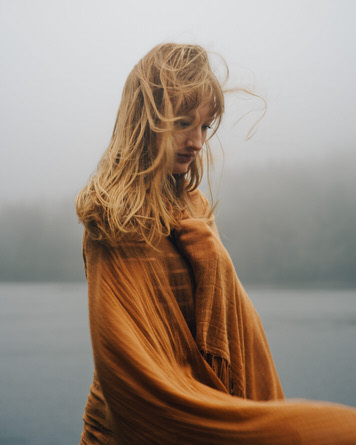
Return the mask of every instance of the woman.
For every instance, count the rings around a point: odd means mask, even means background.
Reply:
[[[207,200],[197,189],[202,175],[202,148],[209,150],[208,131],[214,134],[218,127],[224,110],[224,99],[221,86],[211,70],[206,52],[197,45],[162,44],[154,48],[134,67],[126,82],[111,141],[95,173],[77,198],[77,212],[85,227],[83,250],[88,287],[90,322],[95,369],[94,377],[85,411],[81,444],[311,444],[356,444],[356,412],[350,408],[328,404],[285,401],[260,320],[237,277],[230,259],[219,238]]]

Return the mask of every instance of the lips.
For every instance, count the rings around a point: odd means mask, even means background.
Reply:
[[[176,155],[178,160],[185,163],[186,162],[190,162],[194,160],[195,158],[195,154],[187,153],[177,153]]]

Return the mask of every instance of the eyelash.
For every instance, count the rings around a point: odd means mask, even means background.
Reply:
[[[189,127],[191,124],[188,122],[182,121],[184,122],[180,122],[180,124],[179,124],[181,128]],[[212,128],[210,125],[206,124],[202,125],[203,132],[204,131],[205,131]]]
[[[185,121],[181,121],[180,123],[179,121],[179,126],[183,128],[189,127],[191,125],[190,122]]]

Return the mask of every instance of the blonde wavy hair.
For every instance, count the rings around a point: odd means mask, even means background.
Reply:
[[[207,101],[211,104],[211,116],[213,120],[212,136],[219,126],[224,109],[224,97],[221,85],[212,71],[206,51],[198,45],[168,43],[156,46],[138,62],[129,75],[124,87],[111,141],[89,182],[79,193],[76,200],[76,208],[79,219],[83,223],[92,239],[114,244],[124,236],[131,236],[154,246],[156,237],[169,235],[178,222],[183,210],[190,211],[189,193],[197,188],[202,179],[203,165],[201,154],[190,164],[187,173],[183,175],[173,175],[174,149],[174,132],[181,130],[178,122],[188,120],[194,127],[198,118],[195,111],[200,104]],[[207,163],[210,158],[210,148],[207,140],[205,143]]]

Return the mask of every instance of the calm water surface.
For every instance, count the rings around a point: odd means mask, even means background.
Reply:
[[[86,292],[86,284],[0,284],[0,445],[69,445],[78,443],[82,426],[82,414],[92,376],[93,368],[88,323]],[[356,290],[301,290],[265,289],[248,287],[248,292],[262,318],[274,357],[287,397],[309,398],[344,403],[356,406]]]

